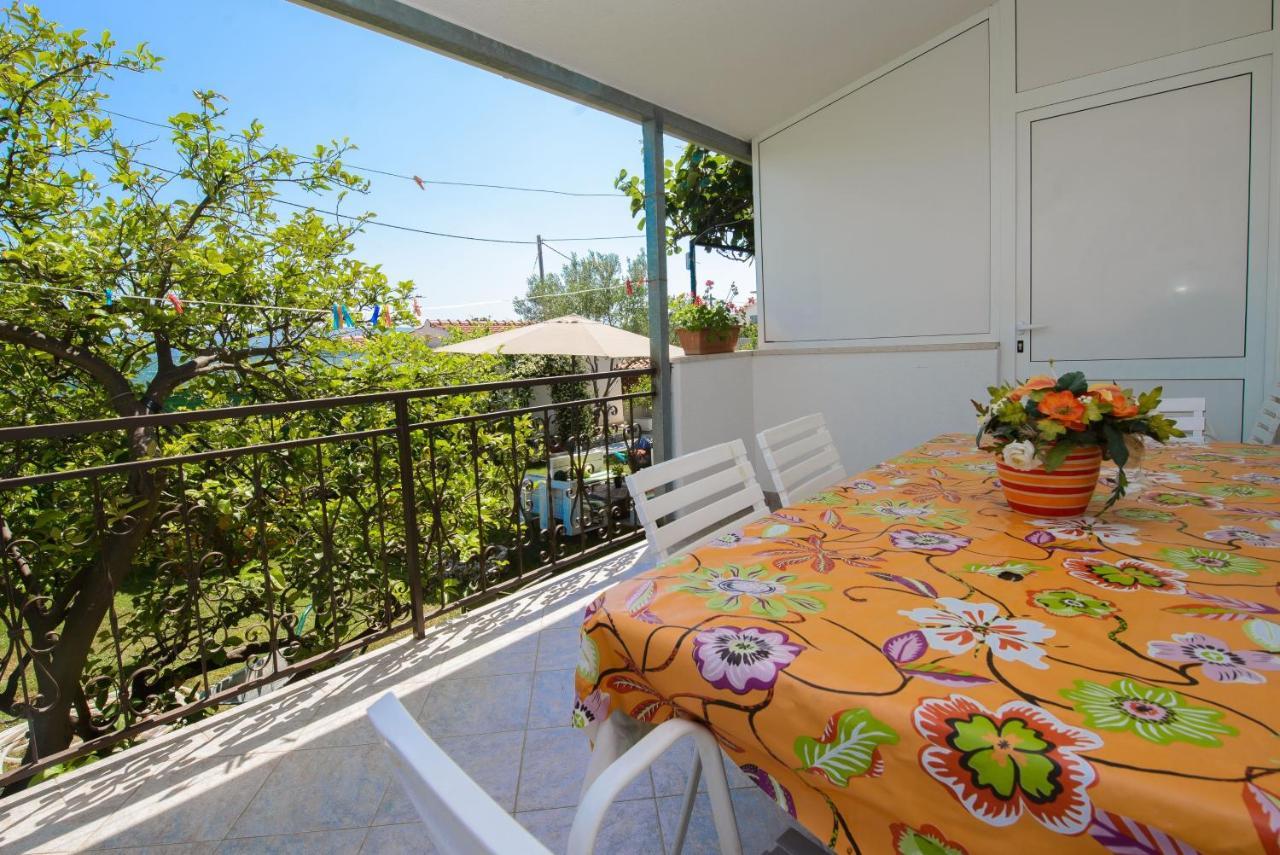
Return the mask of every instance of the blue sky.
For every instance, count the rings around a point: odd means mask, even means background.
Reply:
[[[212,89],[229,98],[228,128],[235,131],[255,117],[265,125],[268,141],[305,152],[318,142],[347,137],[359,147],[347,157],[350,163],[437,179],[555,188],[583,192],[610,192],[618,169],[640,170],[640,126],[281,0],[35,0],[47,16],[65,26],[110,31],[123,48],[145,40],[164,59],[160,72],[124,76],[109,84],[110,109],[157,121],[193,105],[193,89]],[[635,234],[635,240],[556,244],[563,252],[597,250],[632,256],[644,247],[624,197],[584,198],[429,185],[425,192],[409,181],[373,175],[370,196],[345,202],[344,210],[371,210],[387,222],[462,234],[519,239]],[[392,279],[412,279],[428,317],[512,316],[510,298],[522,294],[536,257],[534,246],[471,243],[371,227],[357,241],[357,256],[382,266]],[[699,279],[716,279],[718,294],[734,279],[744,293],[754,290],[752,267],[699,252]],[[122,136],[139,141],[160,137],[154,148],[165,151],[164,131],[116,118]],[[684,255],[670,259],[671,290],[688,285]],[[546,252],[547,272],[559,271],[559,256]],[[668,138],[669,156],[684,144]]]

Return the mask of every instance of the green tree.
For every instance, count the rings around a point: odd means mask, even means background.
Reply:
[[[403,317],[410,284],[390,284],[378,268],[351,258],[351,239],[370,215],[336,223],[306,209],[280,213],[281,195],[361,192],[366,183],[342,167],[346,142],[318,145],[305,157],[265,143],[263,127],[255,121],[232,139],[224,131],[222,99],[213,92],[196,92],[193,110],[171,116],[167,154],[121,142],[103,108],[103,83],[114,74],[153,70],[159,62],[144,45],[121,53],[107,34],[92,42],[43,18],[36,8],[15,3],[0,16],[0,279],[0,356],[9,382],[0,399],[8,422],[139,415],[171,407],[179,393],[210,401],[294,396],[332,360],[335,344],[323,332],[328,314],[253,308],[253,304],[298,307],[389,304]],[[50,641],[34,674],[45,704],[30,714],[33,735],[43,755],[69,745],[74,687],[94,648],[95,637],[153,527],[169,485],[161,470],[137,469],[115,486],[105,505],[110,518],[130,521],[112,528],[87,562],[66,561],[62,573],[16,576],[26,595],[43,604],[22,614],[30,638]],[[170,448],[152,428],[132,429],[126,450],[90,442],[74,449],[80,464],[142,458]],[[0,546],[11,556],[19,533],[0,517]],[[13,706],[12,678],[0,701]],[[238,307],[208,307],[199,301],[237,303]],[[169,295],[185,303],[179,313]]]
[[[559,275],[552,273],[541,279],[536,275],[529,276],[525,298],[516,298],[514,305],[517,315],[524,320],[537,321],[574,314],[644,335],[648,332],[647,298],[645,289],[646,265],[644,254],[624,262],[616,254],[591,251],[583,257],[573,252],[562,266]],[[632,286],[628,294],[628,280]]]
[[[698,245],[713,249],[729,257],[742,259],[754,255],[753,194],[751,165],[689,144],[675,163],[670,160],[665,161],[664,182],[668,219],[666,241],[669,253],[677,254],[682,251],[681,240],[698,237]],[[639,218],[638,227],[645,228],[644,207],[646,190],[643,180],[622,169],[614,185],[630,197],[632,215]]]

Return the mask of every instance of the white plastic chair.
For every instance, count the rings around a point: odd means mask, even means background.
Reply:
[[[681,456],[635,472],[626,479],[637,517],[644,529],[650,546],[660,559],[709,541],[770,513],[741,439],[736,439]]]
[[[1183,438],[1175,439],[1174,442],[1203,444],[1206,438],[1207,428],[1207,415],[1206,398],[1165,398],[1160,405],[1158,412],[1171,420],[1187,435]]]
[[[781,506],[786,506],[802,501],[846,478],[846,472],[821,413],[815,413],[759,432],[757,439]]]
[[[550,851],[477,785],[421,728],[393,693],[387,692],[367,710],[368,717],[392,757],[395,773],[418,813],[434,846],[441,852],[474,855],[550,855]],[[621,792],[675,742],[691,735],[698,751],[673,849],[678,854],[682,846],[697,790],[700,766],[707,769],[707,787],[722,855],[741,855],[741,845],[718,744],[708,729],[688,720],[674,719],[657,726],[600,774],[584,794],[571,828],[567,855],[591,855],[606,812]]]
[[[1265,396],[1256,421],[1247,441],[1252,444],[1268,445],[1275,444],[1277,433],[1280,428],[1280,382]]]

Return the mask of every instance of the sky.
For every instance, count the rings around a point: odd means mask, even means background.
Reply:
[[[111,110],[155,121],[194,107],[193,89],[211,89],[228,98],[227,130],[236,132],[255,117],[265,125],[267,142],[307,153],[316,144],[346,137],[359,148],[345,158],[351,164],[422,177],[429,183],[425,191],[411,181],[372,174],[370,194],[344,202],[342,211],[374,211],[382,221],[449,233],[531,241],[540,234],[564,254],[594,250],[634,257],[645,244],[624,196],[578,197],[432,185],[432,179],[550,188],[587,193],[615,193],[612,183],[620,169],[641,172],[641,126],[283,0],[35,0],[46,16],[66,27],[84,27],[93,35],[108,29],[123,49],[145,41],[163,60],[159,72],[123,75],[105,86]],[[536,247],[453,240],[369,226],[355,241],[357,258],[380,265],[393,281],[413,280],[426,318],[514,317],[511,299],[524,293],[528,276],[535,271]],[[697,278],[714,280],[718,297],[735,281],[743,294],[755,290],[752,265],[700,251]],[[164,131],[115,116],[119,135],[131,141],[155,140],[153,151],[167,149]],[[684,254],[669,259],[670,292],[689,286]],[[561,238],[635,235],[628,240],[556,241]],[[544,249],[547,273],[558,272],[562,258]],[[668,137],[666,156],[677,157],[684,143]],[[310,203],[333,210],[333,198],[312,197]]]

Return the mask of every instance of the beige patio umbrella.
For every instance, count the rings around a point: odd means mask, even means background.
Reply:
[[[626,361],[650,358],[649,338],[574,314],[556,318],[438,348],[441,352],[483,354],[526,355],[560,355],[585,357],[590,361],[593,372],[609,369],[614,361]],[[683,350],[671,345],[670,356],[683,356]],[[599,368],[600,360],[608,360],[604,369]]]

